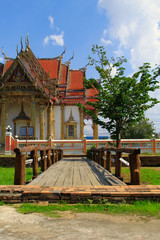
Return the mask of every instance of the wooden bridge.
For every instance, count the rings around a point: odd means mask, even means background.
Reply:
[[[51,186],[65,187],[76,186],[90,186],[111,185],[125,185],[124,183],[110,173],[97,163],[84,157],[78,157],[76,158],[64,158],[51,166],[44,172],[41,174],[30,183],[30,185]]]
[[[122,162],[121,163],[122,152],[129,153],[129,162],[130,168],[131,184],[138,185],[140,184],[140,168],[139,149],[121,148],[105,148],[97,149],[95,148],[90,150],[90,159],[83,157],[79,157],[63,158],[63,150],[49,147],[38,148],[39,147],[31,146],[30,147],[18,148],[14,150],[16,154],[15,172],[15,176],[14,185],[25,185],[25,173],[26,157],[27,151],[31,159],[26,161],[32,161],[33,171],[33,180],[30,185],[61,187],[81,186],[120,185],[124,185],[126,184],[119,180],[121,176],[121,172]],[[110,173],[111,167],[111,152],[115,152],[115,177]],[[41,173],[38,177],[38,161],[40,161]],[[40,157],[38,157],[38,152],[40,153]]]

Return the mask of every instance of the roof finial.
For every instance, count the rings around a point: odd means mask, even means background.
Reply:
[[[22,36],[21,37],[21,52],[25,51],[24,50],[23,47]]]
[[[27,32],[27,47],[29,47],[29,34]]]
[[[89,64],[90,66],[90,60],[85,66],[84,68],[86,69]]]
[[[18,54],[18,43],[17,45],[17,56]]]
[[[73,54],[72,57],[67,61],[71,61],[74,57],[74,52],[73,50]]]
[[[25,44],[27,48],[27,37],[25,37]]]
[[[61,57],[64,53],[65,55],[66,50],[66,46],[63,52],[62,51]]]
[[[5,58],[7,57],[3,51],[3,47],[2,46],[1,51]]]

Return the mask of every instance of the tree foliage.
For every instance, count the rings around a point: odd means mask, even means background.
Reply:
[[[144,118],[144,114],[146,110],[152,107],[159,102],[155,97],[151,97],[149,93],[154,91],[159,88],[157,78],[160,72],[159,67],[152,69],[149,63],[144,63],[143,66],[139,67],[139,70],[131,76],[125,76],[125,69],[124,65],[127,60],[123,57],[114,59],[115,58],[108,59],[107,54],[103,46],[93,45],[92,49],[93,57],[89,57],[90,65],[94,65],[100,76],[100,80],[93,79],[84,79],[84,83],[86,88],[96,88],[99,92],[96,96],[96,102],[89,102],[88,105],[92,105],[98,112],[99,116],[94,115],[92,111],[81,105],[88,114],[92,116],[94,122],[98,123],[103,128],[107,129],[110,133],[111,137],[116,140],[116,146],[119,146],[120,136],[126,125],[132,125],[140,121]]]
[[[149,122],[148,119],[144,118],[144,119],[139,122],[138,122],[131,126],[125,126],[125,129],[123,129],[121,135],[122,139],[150,139],[155,136],[152,135],[155,134],[155,130],[153,122]]]

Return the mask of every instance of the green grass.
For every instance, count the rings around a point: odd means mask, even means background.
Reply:
[[[34,213],[42,213],[48,216],[54,217],[58,217],[62,216],[60,212],[66,211],[70,211],[72,213],[81,213],[86,212],[91,213],[95,213],[116,214],[121,214],[134,215],[150,217],[155,217],[160,219],[160,203],[155,202],[143,201],[136,201],[135,203],[131,204],[113,204],[106,202],[108,203],[90,204],[92,203],[84,204],[69,204],[63,203],[55,204],[49,204],[48,206],[44,206],[33,204],[21,204],[20,206],[16,206],[18,212],[25,214],[36,212]]]
[[[156,167],[142,167],[141,170],[141,184],[146,185],[160,185],[160,168]],[[13,185],[14,183],[14,168],[8,168],[0,167],[0,185]],[[124,182],[130,182],[130,172],[129,168],[125,167],[123,167],[122,170],[122,176],[124,180]],[[33,174],[33,172],[32,168],[26,168],[26,181],[28,181],[32,178]],[[114,173],[115,169],[116,168],[112,168],[112,173]],[[39,167],[39,171],[40,173],[40,169]]]
[[[160,168],[156,167],[142,167],[141,170],[141,184],[144,185],[160,185]],[[123,167],[122,170],[122,176],[124,180],[124,182],[129,182],[130,180],[130,172],[129,168]]]
[[[4,205],[4,202],[0,201],[0,206]]]
[[[12,166],[12,168],[0,167],[0,185],[14,185],[14,176],[15,170]],[[26,176],[25,180],[28,181],[31,179],[32,179],[33,173],[33,172],[32,168],[26,168]],[[40,172],[40,167],[39,170]]]

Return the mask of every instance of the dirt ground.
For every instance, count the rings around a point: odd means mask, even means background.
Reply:
[[[77,213],[75,214],[68,212],[63,213],[62,217],[58,218],[52,218],[46,217],[42,215],[33,213],[24,215],[16,212],[14,208],[10,206],[0,206],[0,239],[7,240],[18,240],[22,239],[29,240],[51,239],[62,240],[89,240],[122,240],[130,240],[134,239],[139,240],[144,240],[148,239],[153,240],[160,240],[160,220],[154,219],[155,218],[150,219],[134,216],[119,216],[102,214],[88,213]]]

